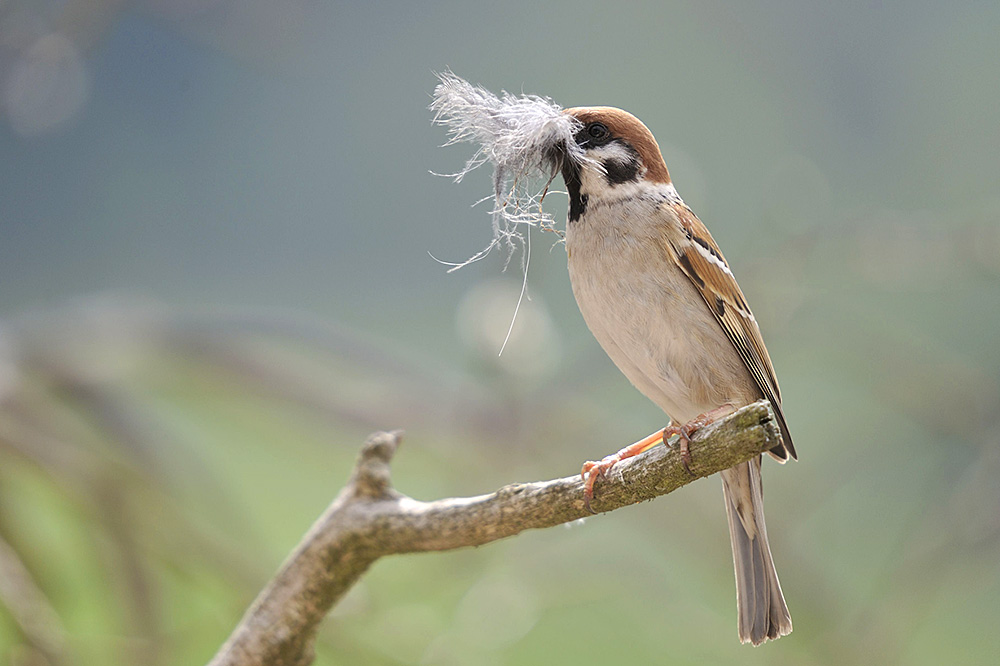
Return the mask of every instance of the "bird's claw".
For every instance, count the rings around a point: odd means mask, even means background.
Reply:
[[[675,427],[669,426],[664,429],[664,442],[669,448],[674,448],[675,444],[669,442],[670,437],[677,435],[676,447],[681,457],[682,465],[686,472],[693,477],[697,476],[691,470],[690,465],[692,458],[690,451],[690,445],[691,437],[698,427],[690,428],[686,426]]]
[[[598,478],[605,478],[608,472],[615,464],[621,460],[620,454],[612,454],[599,461],[588,461],[584,463],[581,472],[581,476],[584,482],[584,499],[585,507],[589,513],[596,514],[591,505],[594,494],[594,486]]]
[[[699,429],[711,422],[715,415],[714,411],[700,416],[684,425],[678,426],[672,424],[613,454],[609,455],[598,461],[588,461],[582,466],[581,475],[584,485],[584,503],[588,512],[595,513],[591,505],[594,494],[594,487],[598,478],[605,478],[608,472],[616,463],[639,454],[662,441],[673,449],[673,445],[667,442],[672,437],[677,437],[676,445],[681,457],[682,464],[686,472],[692,477],[696,476],[689,467],[692,459],[689,447],[692,435]]]

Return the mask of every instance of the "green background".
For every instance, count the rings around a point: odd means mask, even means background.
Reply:
[[[419,499],[483,493],[509,482],[554,478],[665,425],[665,416],[629,385],[592,339],[572,301],[562,247],[536,235],[525,304],[503,357],[496,357],[521,287],[517,258],[506,273],[499,255],[451,274],[429,257],[464,260],[490,240],[487,207],[469,208],[490,190],[488,168],[456,185],[429,172],[455,172],[471,154],[470,146],[439,148],[446,136],[427,111],[437,72],[446,69],[490,89],[547,95],[563,106],[607,104],[630,109],[656,134],[679,192],[712,230],[756,312],[777,371],[801,462],[765,466],[768,533],[796,631],[757,650],[737,643],[732,566],[719,483],[710,478],[656,502],[471,550],[391,558],[377,563],[323,624],[316,664],[753,663],[786,664],[988,664],[1000,656],[1000,344],[1000,177],[1000,4],[993,2],[765,2],[499,3],[176,0],[7,1],[0,4],[0,551],[6,570],[17,562],[35,590],[0,588],[0,664],[196,664],[208,661],[259,589],[344,482],[362,440],[372,429],[407,429],[393,472],[398,489]],[[562,224],[566,197],[551,195],[545,206]]]

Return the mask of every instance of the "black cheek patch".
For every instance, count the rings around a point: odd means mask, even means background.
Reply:
[[[637,180],[640,168],[639,159],[635,156],[631,156],[628,160],[624,162],[614,159],[609,159],[602,162],[605,172],[605,178],[610,185],[622,184],[628,182]]]

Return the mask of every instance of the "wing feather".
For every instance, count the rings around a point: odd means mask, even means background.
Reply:
[[[782,411],[780,391],[771,360],[764,344],[757,322],[746,303],[745,298],[726,261],[708,230],[695,214],[685,204],[672,202],[663,205],[670,207],[680,223],[683,235],[671,243],[671,255],[701,294],[707,305],[734,346],[764,397],[771,403],[779,424],[784,446],[770,450],[773,456],[782,461],[797,457]]]

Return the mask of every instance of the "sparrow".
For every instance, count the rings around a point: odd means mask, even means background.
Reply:
[[[695,430],[763,397],[772,405],[783,441],[767,453],[780,462],[797,457],[782,410],[778,382],[756,320],[724,256],[709,231],[677,193],[656,140],[647,127],[631,113],[612,107],[579,107],[564,110],[580,122],[573,140],[583,150],[564,151],[560,168],[570,199],[565,238],[572,290],[585,321],[602,348],[637,389],[669,415],[672,425],[598,462],[589,462],[583,467],[588,508],[595,482],[615,464],[677,434],[685,464],[690,460],[686,443]],[[739,640],[757,645],[790,633],[792,624],[770,553],[764,517],[761,478],[761,456],[721,472],[736,578]]]

